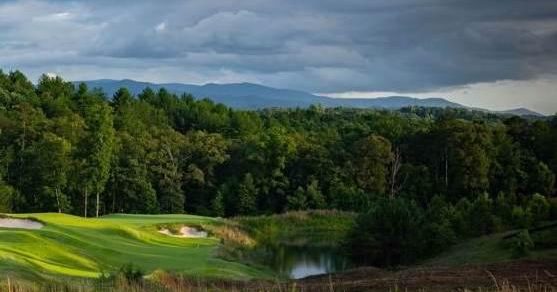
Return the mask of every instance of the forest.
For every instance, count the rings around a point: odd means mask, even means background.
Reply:
[[[526,228],[557,217],[557,206],[554,199],[557,168],[557,117],[529,118],[450,108],[405,108],[395,111],[372,109],[326,108],[316,105],[306,108],[287,109],[237,110],[186,94],[178,96],[163,89],[156,91],[147,89],[135,97],[123,87],[112,96],[106,96],[102,91],[44,75],[34,84],[18,71],[0,73],[0,213],[61,212],[90,217],[114,213],[186,213],[223,217],[280,213],[293,210],[332,209],[358,212],[358,232],[352,234],[348,244],[358,260],[389,265],[410,262],[441,250],[460,239],[515,228]]]

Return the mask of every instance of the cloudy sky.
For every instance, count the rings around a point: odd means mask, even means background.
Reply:
[[[0,0],[0,67],[5,71],[20,69],[35,81],[41,73],[52,72],[71,80],[107,78],[121,79],[126,78],[155,82],[179,82],[199,84],[211,82],[253,82],[276,87],[297,89],[339,97],[373,97],[391,94],[444,97],[468,105],[499,109],[526,107],[545,113],[557,113],[557,0],[549,0],[291,0],[167,0],[163,1],[117,0],[74,1],[64,0]]]

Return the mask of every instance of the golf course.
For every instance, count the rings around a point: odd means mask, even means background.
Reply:
[[[194,276],[236,279],[249,279],[270,277],[264,271],[241,264],[217,258],[215,254],[219,239],[211,237],[205,238],[185,238],[165,235],[160,233],[156,227],[162,224],[207,225],[217,222],[214,218],[186,215],[110,215],[99,218],[85,218],[63,214],[51,213],[10,215],[11,218],[30,218],[43,224],[41,229],[0,228],[0,274],[35,279],[54,277],[76,277],[97,278],[103,273],[111,272],[127,264],[132,264],[148,274],[157,268]]]

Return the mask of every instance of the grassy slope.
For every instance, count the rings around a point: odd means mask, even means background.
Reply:
[[[96,219],[88,219],[62,214],[46,214],[24,214],[15,216],[36,218],[47,225],[40,230],[5,229],[0,227],[0,274],[12,273],[29,277],[40,275],[91,277],[97,277],[101,271],[113,271],[125,264],[132,263],[148,272],[159,268],[170,271],[174,271],[196,276],[244,279],[269,276],[265,272],[240,264],[216,258],[213,254],[218,243],[218,239],[211,238],[193,239],[175,238],[159,234],[153,224],[166,223],[209,224],[216,219],[186,215],[111,215]]]
[[[492,263],[508,261],[516,259],[511,246],[514,239],[505,238],[505,236],[517,232],[515,231],[488,235],[466,241],[456,245],[440,255],[426,261],[422,264],[429,265],[456,266],[466,264],[475,264]],[[531,233],[530,235],[535,244],[534,248],[525,258],[536,260],[553,259],[557,259],[557,247],[555,243],[557,232],[557,228],[553,228],[542,233]],[[550,244],[542,248],[541,243]]]

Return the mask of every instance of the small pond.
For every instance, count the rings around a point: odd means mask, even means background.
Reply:
[[[298,279],[310,276],[338,272],[351,268],[352,264],[348,258],[336,249],[332,247],[302,246],[295,246],[284,244],[280,244],[272,247],[268,246],[264,248],[267,255],[267,264],[274,270],[293,279]]]

